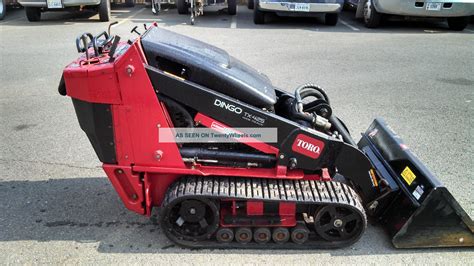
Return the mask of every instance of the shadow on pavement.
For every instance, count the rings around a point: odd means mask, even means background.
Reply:
[[[55,241],[74,241],[78,243],[98,242],[98,251],[105,253],[187,253],[196,252],[189,249],[182,249],[174,245],[161,233],[158,222],[156,209],[151,218],[138,215],[127,210],[123,206],[108,180],[108,178],[79,178],[53,179],[41,181],[0,181],[0,194],[3,202],[0,207],[0,241],[15,241],[30,240],[42,242]],[[441,252],[454,251],[449,249],[437,249],[397,250],[392,247],[385,234],[380,228],[371,226],[359,242],[350,247],[336,250],[280,250],[280,254],[309,253],[328,253],[332,256],[370,254],[383,254]],[[231,253],[244,254],[272,254],[276,252],[268,250],[235,250]],[[200,250],[199,253],[230,253],[220,250]],[[468,249],[456,249],[456,251],[468,251]]]

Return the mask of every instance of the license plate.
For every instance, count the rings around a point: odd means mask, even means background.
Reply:
[[[307,3],[290,3],[288,6],[291,11],[304,12],[309,12],[310,10],[310,5]]]
[[[441,3],[427,3],[426,8],[426,10],[433,11],[440,11],[441,9]]]
[[[62,1],[63,0],[47,0],[47,6],[50,10],[51,9],[63,8]]]

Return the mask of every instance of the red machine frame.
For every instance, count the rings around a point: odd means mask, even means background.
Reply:
[[[185,165],[179,151],[176,143],[159,143],[159,128],[173,128],[171,120],[165,106],[158,99],[144,67],[147,62],[138,37],[116,60],[110,62],[107,55],[87,60],[85,55],[66,67],[64,74],[68,95],[73,98],[92,103],[103,103],[110,104],[114,131],[114,142],[117,164],[102,164],[105,172],[127,208],[139,214],[150,216],[153,206],[160,206],[168,187],[178,178],[183,175],[206,176],[234,176],[264,178],[298,179],[315,180],[331,180],[327,171],[323,171],[323,175],[305,175],[302,170],[290,170],[285,166],[277,166],[273,168],[245,168],[206,166],[198,164]],[[296,224],[295,211],[296,203],[279,203],[278,214],[285,218],[280,226],[292,226]],[[265,215],[262,201],[248,201],[246,208],[247,215]],[[278,155],[279,150],[263,142],[252,142],[245,144],[265,153]],[[224,128],[230,127],[203,114],[198,113],[194,120],[207,127],[211,127],[212,123],[218,123]],[[233,201],[231,210],[232,214],[236,214],[235,201]],[[239,226],[235,224],[226,225],[221,222],[223,226]],[[121,43],[119,47],[127,46],[127,43]]]

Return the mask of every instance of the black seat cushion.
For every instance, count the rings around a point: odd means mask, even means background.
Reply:
[[[145,54],[150,65],[177,75],[180,75],[191,81],[258,107],[270,107],[274,105],[276,101],[275,90],[268,78],[251,67],[232,57],[225,51],[216,47],[188,37],[156,27],[151,29],[141,37],[141,41]]]

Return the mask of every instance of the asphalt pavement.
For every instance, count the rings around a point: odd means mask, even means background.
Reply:
[[[107,28],[108,23],[101,23],[95,14],[46,13],[38,24],[26,21],[24,10],[12,10],[0,25],[0,264],[60,263],[65,264],[197,264],[359,264],[473,264],[474,251],[461,248],[401,250],[394,249],[384,231],[378,226],[370,225],[360,241],[351,247],[335,250],[296,251],[292,250],[192,250],[175,247],[161,232],[154,212],[151,219],[130,213],[123,205],[104,174],[89,142],[79,126],[70,99],[59,95],[57,89],[62,69],[78,56],[74,43],[76,36],[84,32],[99,33]],[[277,87],[290,91],[302,83],[315,82],[327,90],[335,112],[344,120],[357,140],[375,117],[384,117],[405,140],[408,145],[448,188],[469,215],[474,218],[473,174],[474,126],[474,24],[462,32],[449,31],[446,24],[435,22],[389,22],[380,29],[367,29],[348,12],[344,12],[337,26],[326,26],[319,19],[283,19],[272,17],[267,25],[253,25],[251,12],[244,6],[239,6],[237,16],[231,17],[221,12],[207,13],[193,26],[188,25],[188,17],[178,15],[175,9],[166,9],[158,16],[152,15],[149,8],[137,6],[131,9],[117,8],[112,11],[113,21],[120,21],[112,32],[125,38],[135,38],[129,31],[135,25],[157,21],[160,26],[187,35],[223,48],[234,56],[267,74]]]

